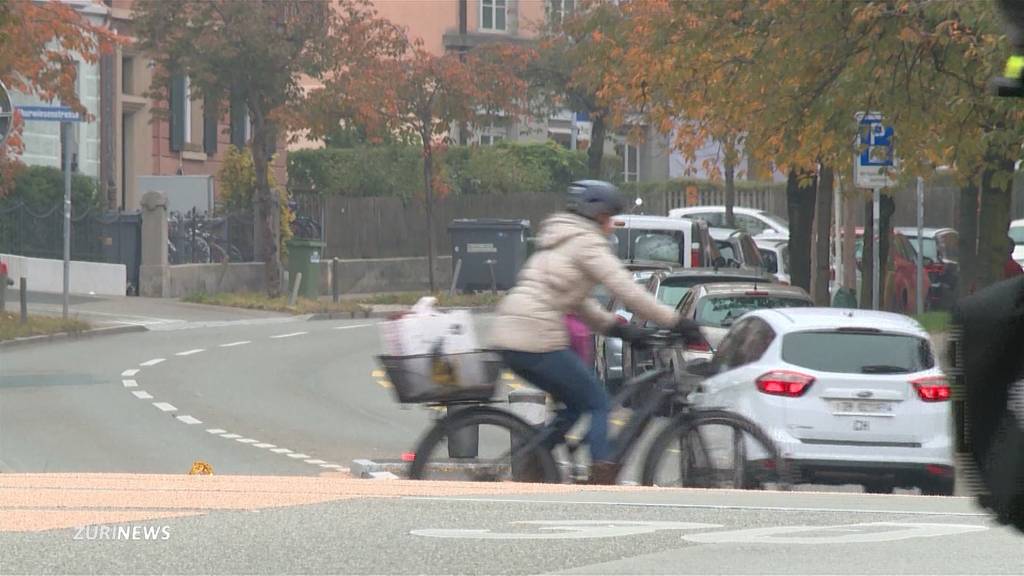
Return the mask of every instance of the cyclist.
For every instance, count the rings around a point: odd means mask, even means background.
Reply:
[[[637,284],[611,249],[612,217],[626,209],[624,198],[614,185],[604,181],[584,180],[569,185],[567,210],[545,219],[537,239],[537,249],[524,265],[515,286],[499,304],[491,342],[515,373],[565,404],[554,420],[560,433],[550,441],[553,447],[584,412],[590,414],[590,428],[586,437],[592,461],[590,481],[595,484],[614,484],[620,466],[610,460],[611,450],[607,435],[609,399],[592,366],[588,366],[570,348],[570,339],[565,320],[567,314],[575,314],[595,331],[626,341],[642,339],[647,332],[631,324],[621,323],[589,296],[595,285],[602,284],[635,313],[664,327],[674,329],[687,339],[700,338],[699,330],[694,322],[679,317],[673,309],[660,303]]]

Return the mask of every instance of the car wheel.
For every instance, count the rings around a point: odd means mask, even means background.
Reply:
[[[863,483],[864,490],[866,493],[873,494],[891,494],[893,490],[893,483],[889,481],[872,481]]]
[[[919,488],[920,488],[922,495],[943,496],[950,496],[954,495],[955,487],[955,479],[936,479],[923,482]]]

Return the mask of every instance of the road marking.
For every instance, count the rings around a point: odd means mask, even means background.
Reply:
[[[274,448],[277,446],[272,444],[266,443],[256,443],[258,444],[253,444],[254,447],[265,449]]]
[[[185,351],[177,353],[176,352],[176,356],[182,356],[180,357],[188,356],[203,352],[206,350],[204,349],[193,349]]]
[[[930,538],[989,530],[988,526],[965,524],[917,523],[897,522],[872,522],[865,523],[830,526],[805,526],[801,525],[746,529],[690,535],[684,535],[683,539],[694,542],[718,544],[725,543],[798,544],[841,544],[885,542],[918,538]]]
[[[990,514],[967,512],[923,511],[906,511],[886,509],[858,509],[768,506],[735,505],[690,504],[637,502],[622,502],[570,500],[556,503],[560,504],[661,508],[732,510],[793,512],[804,513],[809,512],[879,514],[918,516],[944,516],[990,518]],[[551,504],[556,502],[550,500],[521,500],[508,498],[452,497],[407,496],[403,499],[461,502],[502,503],[536,503]],[[948,501],[958,497],[944,497],[943,500]]]
[[[337,464],[326,463],[324,464],[320,464],[321,468],[333,469],[341,471],[347,471],[349,469]]]
[[[170,404],[165,402],[153,402],[153,406],[164,412],[172,412],[177,411],[177,408]]]
[[[132,379],[124,379],[126,380],[122,380],[123,386],[126,388],[132,388],[137,387],[137,381]]]
[[[389,382],[391,381],[383,380],[376,380],[377,384],[382,387],[386,389],[390,389],[393,385]]]
[[[137,398],[145,400],[154,398],[148,392],[144,391],[134,391],[131,393],[137,397]]]
[[[307,462],[306,463],[315,465],[326,464],[326,461],[319,459],[308,459],[303,461]]]
[[[298,459],[306,459],[310,458],[310,455],[305,454],[301,453],[290,453],[286,455],[291,458]]]
[[[286,448],[274,448],[270,450],[270,451],[274,453],[281,454],[288,454],[292,452],[292,451]]]
[[[250,438],[240,438],[235,440],[237,441],[237,442],[245,444],[255,444],[259,442],[258,440]]]
[[[270,337],[272,339],[280,339],[293,337],[308,334],[305,330],[301,332],[297,332],[284,334],[275,335]]]
[[[250,341],[236,341],[238,342],[234,342],[223,344],[222,344],[218,347],[224,348],[228,348],[240,346],[244,345],[249,344],[252,342]]]
[[[146,361],[140,364],[140,366],[147,367],[154,366],[161,363],[166,360],[163,358],[157,358]]]
[[[371,376],[375,378],[382,378],[386,376],[386,373],[382,370],[377,369],[379,370],[374,370],[371,372]]]
[[[186,424],[192,425],[197,424],[201,424],[201,421],[189,415],[180,415],[175,418]]]
[[[554,520],[552,521],[524,521],[510,522],[514,525],[537,526],[538,532],[533,533],[517,532],[507,533],[493,532],[488,529],[423,529],[410,531],[412,535],[442,538],[462,538],[508,540],[556,540],[601,538],[650,534],[663,530],[695,530],[720,528],[722,525],[702,523],[662,521],[585,520]]]
[[[124,371],[121,375],[124,377],[131,377],[136,375],[140,370],[138,369],[129,369]]]
[[[213,429],[208,429],[206,430],[208,433],[218,435],[226,433],[227,431],[223,429],[211,428]]]
[[[368,327],[377,325],[375,323],[368,323],[364,324],[352,325],[334,327],[333,330],[345,330],[361,328]]]
[[[233,439],[242,438],[242,436],[238,434],[232,434],[223,434],[219,435],[223,438],[228,439]]]

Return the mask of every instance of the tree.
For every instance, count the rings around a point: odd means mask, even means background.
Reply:
[[[71,5],[60,2],[37,3],[31,0],[2,0],[0,4],[0,80],[8,89],[27,94],[33,94],[46,101],[56,100],[84,114],[86,110],[77,93],[78,62],[97,63],[102,51],[123,42],[111,31],[90,22]],[[0,146],[0,197],[8,193],[20,166],[15,156],[23,150],[19,124],[14,125],[14,132],[4,146]]]
[[[612,76],[618,64],[611,56],[611,52],[618,43],[616,39],[622,19],[622,11],[616,3],[591,0],[580,2],[575,11],[543,28],[536,55],[523,74],[531,89],[531,99],[542,114],[567,108],[574,113],[585,112],[591,123],[591,136],[588,149],[588,176],[602,179],[605,141],[609,132],[616,132],[625,122],[626,110],[616,109],[614,101],[603,96],[602,89]]]
[[[301,84],[303,77],[322,78],[327,66],[359,68],[375,45],[365,41],[378,20],[369,5],[361,0],[187,0],[172,2],[159,0],[137,0],[135,7],[135,25],[142,46],[158,64],[155,91],[166,96],[173,75],[187,75],[194,93],[215,104],[228,100],[243,105],[252,123],[250,148],[256,179],[257,246],[261,246],[268,294],[277,295],[281,289],[280,238],[280,196],[271,189],[268,165],[286,130],[294,126],[300,110],[307,102]]]
[[[380,37],[385,55],[376,68],[351,74],[342,69],[332,69],[323,89],[317,90],[313,96],[321,104],[313,119],[311,133],[315,136],[323,135],[348,120],[366,129],[378,139],[393,137],[417,142],[422,148],[429,285],[432,292],[436,289],[434,266],[436,257],[433,235],[433,212],[435,199],[447,194],[447,186],[439,168],[439,161],[453,127],[459,124],[473,125],[488,121],[500,112],[512,117],[521,112],[525,99],[525,85],[519,76],[533,53],[511,45],[495,44],[482,46],[467,52],[436,55],[424,49],[419,42],[407,42],[404,31],[392,27],[390,35],[382,31]]]

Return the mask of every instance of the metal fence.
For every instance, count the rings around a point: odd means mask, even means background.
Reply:
[[[0,204],[0,252],[30,257],[58,259],[63,259],[63,204],[58,204],[47,209],[40,209],[21,202]],[[121,219],[120,213],[104,213],[94,206],[82,211],[73,209],[71,220],[71,259],[98,262],[111,262],[110,251],[105,249],[113,229]]]
[[[193,210],[185,214],[170,213],[168,225],[168,260],[169,264],[236,262],[254,261],[253,246],[254,221],[252,213],[246,211],[223,214],[201,214]]]

